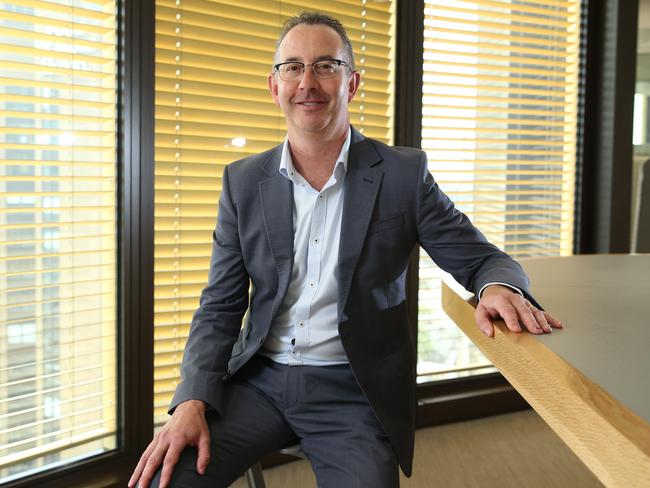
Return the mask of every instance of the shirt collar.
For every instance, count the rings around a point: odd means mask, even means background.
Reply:
[[[286,136],[283,145],[279,170],[280,174],[287,178],[296,184],[303,184],[305,181],[300,174],[296,171],[292,161],[289,145],[288,136]],[[342,170],[344,175],[347,170],[348,158],[351,139],[351,129],[348,127],[346,138],[337,159],[333,172],[334,175]]]

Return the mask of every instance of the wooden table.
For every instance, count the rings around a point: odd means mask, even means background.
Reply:
[[[475,325],[474,315],[475,301],[472,295],[450,280],[443,284],[443,309],[549,425],[607,487],[650,487],[650,255],[581,255],[567,257],[526,259],[520,261],[530,277],[532,293],[542,306],[561,320],[566,328],[541,336],[525,333],[518,334],[509,332],[502,321],[495,321],[495,338],[486,338]],[[541,456],[545,453],[527,453]]]

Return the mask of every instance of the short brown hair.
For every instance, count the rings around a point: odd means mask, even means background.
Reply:
[[[348,59],[343,59],[354,71],[354,57],[352,45],[344,26],[336,19],[326,14],[318,12],[303,11],[299,15],[291,17],[283,24],[276,46],[275,57],[276,62],[280,61],[277,58],[280,44],[290,30],[299,25],[323,25],[332,28],[338,34],[342,41],[344,47],[345,55]]]

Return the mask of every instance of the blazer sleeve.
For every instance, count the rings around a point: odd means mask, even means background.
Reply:
[[[478,292],[487,284],[498,282],[508,284],[522,291],[525,297],[539,307],[529,291],[529,280],[522,267],[506,253],[487,241],[484,235],[472,224],[467,216],[458,210],[448,196],[441,190],[428,169],[426,154],[422,152],[419,163],[417,189],[417,223],[419,243],[439,267],[448,272],[464,287],[478,296]]]
[[[201,293],[199,307],[194,314],[181,366],[181,380],[177,387],[169,411],[170,415],[179,403],[192,399],[201,399],[215,410],[220,412],[223,388],[223,377],[226,373],[233,346],[240,333],[242,319],[248,307],[249,276],[244,265],[239,238],[237,209],[230,192],[228,166],[223,174],[216,229],[213,234],[212,251],[207,285]]]

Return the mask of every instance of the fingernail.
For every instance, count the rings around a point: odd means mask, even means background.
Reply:
[[[490,337],[490,330],[486,328],[482,328],[484,329],[481,329],[484,334],[488,337]]]

